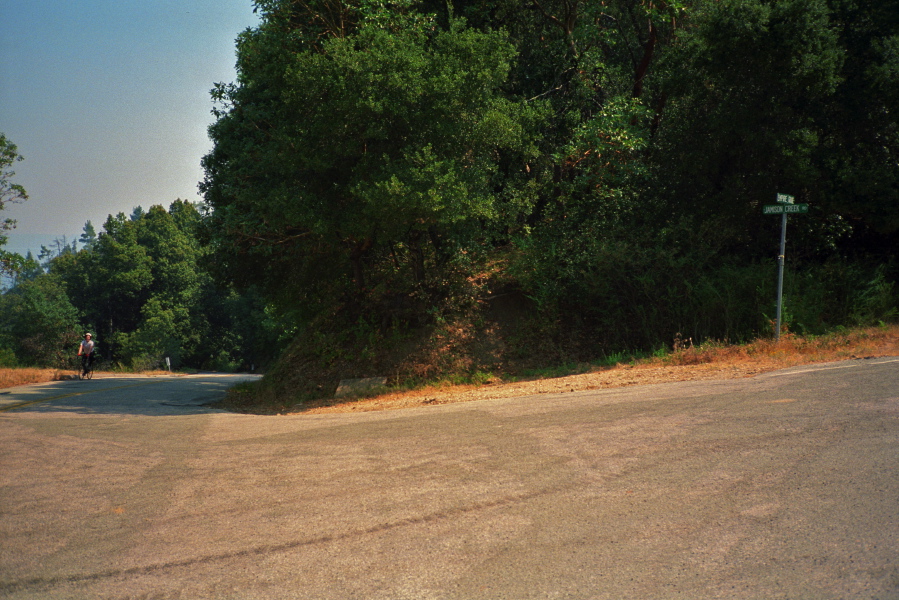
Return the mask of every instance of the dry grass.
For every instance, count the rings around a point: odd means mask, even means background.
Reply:
[[[841,331],[822,336],[804,337],[786,333],[778,343],[771,339],[762,339],[745,345],[731,345],[712,342],[697,347],[681,348],[662,358],[650,360],[647,364],[688,365],[715,363],[726,363],[732,365],[762,363],[773,361],[781,368],[801,364],[899,354],[899,324]]]
[[[797,365],[886,356],[899,356],[899,324],[890,326],[858,329],[816,337],[783,336],[779,342],[765,339],[742,345],[711,343],[696,347],[680,348],[665,356],[618,364],[610,367],[593,367],[587,372],[558,377],[505,382],[498,376],[484,385],[447,386],[443,384],[406,391],[399,391],[370,398],[344,399],[323,399],[298,405],[255,407],[247,404],[224,406],[241,412],[276,413],[318,413],[375,411],[494,398],[513,397],[538,394],[570,392],[679,381],[741,378]]]
[[[36,383],[41,383],[71,378],[75,377],[75,369],[67,371],[56,369],[32,368],[0,368],[0,388],[5,388]]]
[[[24,367],[22,368],[0,368],[0,389],[38,383],[75,379],[78,372],[74,369],[61,369],[35,368]],[[133,374],[133,375],[150,376],[175,375],[166,371],[148,371]],[[107,376],[106,372],[100,374],[95,372],[94,378],[100,378]]]

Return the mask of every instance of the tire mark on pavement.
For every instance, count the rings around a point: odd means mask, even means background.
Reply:
[[[128,576],[153,574],[175,569],[215,563],[232,559],[273,554],[380,533],[406,527],[446,520],[463,515],[528,501],[544,496],[565,491],[577,487],[575,484],[556,486],[441,511],[416,517],[411,517],[345,532],[319,536],[314,538],[271,545],[262,545],[242,550],[142,566],[107,570],[94,573],[63,575],[52,577],[38,577],[16,581],[0,582],[0,595],[28,589],[50,588],[69,583],[87,583]]]

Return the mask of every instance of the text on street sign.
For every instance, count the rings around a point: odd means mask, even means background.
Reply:
[[[782,194],[778,193],[776,200],[778,203],[789,204],[794,204],[794,196],[786,194]]]
[[[764,205],[763,210],[763,214],[781,214],[808,213],[808,204],[778,204],[776,205]]]

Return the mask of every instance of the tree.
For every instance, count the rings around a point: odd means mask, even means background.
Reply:
[[[141,309],[141,318],[133,337],[127,347],[132,359],[139,357],[146,361],[157,362],[168,356],[174,365],[179,365],[183,357],[191,357],[199,351],[203,335],[208,328],[203,317],[197,314],[201,280],[198,264],[202,253],[195,235],[195,226],[199,216],[195,208],[187,202],[176,200],[167,212],[161,205],[154,205],[134,222],[137,233],[136,242],[146,252],[152,277],[146,288],[146,300]]]
[[[678,43],[663,58],[663,80],[660,86],[668,101],[650,152],[655,180],[651,196],[660,215],[680,215],[689,230],[703,227],[718,240],[718,249],[752,259],[776,244],[776,230],[760,213],[759,204],[770,203],[777,192],[786,192],[811,205],[812,213],[797,222],[791,237],[810,256],[822,260],[837,252],[886,258],[899,238],[899,183],[894,166],[899,158],[899,136],[895,116],[899,106],[899,55],[895,51],[899,30],[899,7],[894,3],[832,0],[798,1],[697,1]]]
[[[21,269],[15,278],[15,282],[32,280],[45,273],[44,268],[37,259],[35,259],[31,251],[29,249],[22,264]]]
[[[130,221],[137,221],[141,219],[145,212],[142,206],[139,205],[134,208],[130,217]]]
[[[176,367],[181,366],[186,326],[190,321],[189,307],[182,305],[176,305],[158,296],[151,296],[141,309],[141,322],[137,329],[132,332],[122,332],[118,337],[120,348],[118,357],[126,364],[139,369],[148,369],[165,367],[165,358],[169,358],[172,366]]]
[[[899,5],[893,2],[830,0],[831,15],[844,57],[838,87],[819,119],[828,126],[815,159],[821,178],[816,190],[823,202],[825,211],[839,218],[839,227],[845,231],[843,248],[864,254],[871,254],[890,261],[899,242],[899,171],[895,168],[899,158],[899,60]]]
[[[80,336],[79,316],[77,310],[68,299],[63,282],[56,276],[43,274],[33,279],[20,282],[11,290],[0,297],[0,315],[0,338],[5,338],[4,345],[12,349],[19,362],[25,364],[55,366],[59,368],[66,367]]]
[[[141,319],[141,310],[149,295],[149,288],[153,277],[150,260],[145,249],[138,243],[136,223],[127,219],[123,212],[114,217],[110,215],[104,225],[104,231],[100,233],[93,250],[84,254],[84,260],[78,260],[74,265],[77,276],[68,280],[68,290],[77,306],[83,306],[87,323],[94,323],[98,333],[97,340],[106,343],[110,354],[115,356],[120,344],[119,336],[135,330]]]
[[[11,168],[15,163],[23,160],[22,156],[18,154],[17,146],[10,141],[4,134],[0,131],[0,210],[4,209],[7,203],[23,202],[28,199],[28,195],[23,186],[12,182],[15,173]],[[4,251],[3,247],[7,241],[6,232],[15,227],[15,221],[11,219],[0,220],[0,274],[12,274],[21,267],[21,257],[15,254]]]
[[[438,314],[442,299],[461,296],[449,281],[478,280],[479,260],[490,255],[491,277],[535,300],[558,334],[568,326],[603,351],[656,347],[680,331],[695,337],[744,338],[761,331],[776,226],[759,208],[784,191],[813,208],[792,226],[791,237],[819,312],[801,317],[808,329],[844,321],[850,312],[831,301],[841,270],[854,273],[847,281],[893,282],[896,267],[870,270],[892,258],[899,239],[899,125],[899,4],[872,0],[514,0],[403,1],[388,11],[363,1],[267,0],[258,3],[263,22],[238,40],[238,81],[214,89],[217,121],[210,130],[215,149],[204,159],[207,235],[215,243],[214,263],[224,279],[248,289],[257,283],[270,301],[300,314],[301,325],[316,315],[352,314],[343,331],[364,323],[354,317]],[[472,124],[489,123],[492,137]]]
[[[83,249],[88,250],[92,250],[97,238],[95,229],[90,220],[87,220],[85,224],[81,235],[78,240],[81,244]]]
[[[343,302],[385,306],[401,297],[439,294],[452,270],[475,254],[479,244],[499,222],[504,209],[494,193],[500,155],[530,156],[534,150],[527,130],[540,119],[540,104],[510,101],[502,90],[516,53],[502,33],[473,31],[457,21],[441,31],[429,16],[384,10],[362,16],[356,29],[316,38],[296,2],[265,2],[261,26],[242,35],[238,49],[238,84],[218,87],[213,96],[222,106],[210,131],[215,147],[203,162],[206,173],[202,186],[209,212],[206,222],[221,274],[245,287],[256,283],[283,306],[302,307],[310,317]]]

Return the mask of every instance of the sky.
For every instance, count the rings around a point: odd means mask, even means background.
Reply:
[[[65,236],[69,242],[79,237],[88,219],[99,233],[108,215],[158,204],[168,207],[175,199],[201,201],[197,186],[203,176],[200,160],[212,148],[206,130],[212,122],[210,91],[215,83],[235,81],[235,39],[241,31],[258,23],[251,0],[0,0],[0,129],[25,159],[15,164],[13,182],[23,185],[31,197],[24,204],[7,204],[0,216],[18,221],[4,250],[39,253],[41,245]]]

